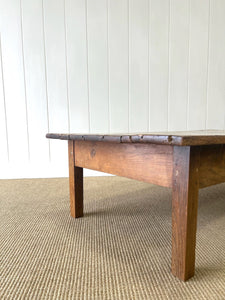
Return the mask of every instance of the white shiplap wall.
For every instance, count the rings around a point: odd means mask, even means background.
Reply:
[[[0,0],[0,178],[67,176],[67,143],[60,141],[49,141],[45,139],[46,132],[125,132],[198,129],[225,129],[225,0],[48,0]]]

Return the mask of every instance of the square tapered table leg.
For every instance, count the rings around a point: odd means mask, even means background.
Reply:
[[[188,147],[183,147],[175,146],[174,149],[173,182],[172,191],[172,273],[180,279],[185,281],[194,275],[195,267],[195,250],[196,240],[197,218],[198,199],[199,181],[198,171],[199,169],[199,148],[187,146]]]
[[[69,177],[70,197],[70,208],[71,216],[75,218],[82,217],[83,215],[83,168],[75,166],[75,154],[74,141],[70,140],[68,142],[68,146],[69,166]]]

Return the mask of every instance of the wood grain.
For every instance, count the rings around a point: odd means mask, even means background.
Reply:
[[[197,218],[199,179],[198,169],[199,171],[200,151],[199,147],[174,147],[174,159],[173,182],[172,216],[172,273],[180,279],[185,281],[194,275],[195,267],[195,248],[196,240]]]
[[[69,164],[69,177],[70,197],[70,208],[71,216],[75,218],[82,217],[83,215],[83,168],[77,167],[75,166],[74,162],[75,158],[74,145],[74,141],[69,140],[68,143]]]
[[[168,187],[171,187],[172,181],[173,150],[171,146],[166,146],[147,144],[120,144],[84,141],[75,141],[75,165],[80,167],[87,168],[112,174],[152,183]]]
[[[200,188],[201,188],[225,182],[225,144],[223,145],[218,145],[202,146],[201,148],[201,152],[200,163],[199,172]]]

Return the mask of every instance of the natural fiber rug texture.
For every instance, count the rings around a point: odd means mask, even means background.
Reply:
[[[126,299],[191,299],[220,300],[225,299],[225,184],[217,185],[200,191],[196,256],[196,275],[186,283],[180,281],[170,273],[171,255],[171,190],[140,182],[117,177],[98,177],[84,179],[85,217],[77,219],[71,219],[69,211],[69,198],[68,179],[0,180],[0,202],[1,208],[0,225],[0,253],[1,257],[0,274],[0,299],[77,299],[98,300],[111,299],[115,300]]]

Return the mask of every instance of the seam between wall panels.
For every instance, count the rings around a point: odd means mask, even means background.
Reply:
[[[48,88],[47,71],[47,65],[46,48],[46,41],[45,28],[44,11],[44,7],[43,0],[42,1],[42,27],[43,41],[43,45],[44,63],[44,69],[45,85],[46,103],[47,116],[47,120],[48,132],[50,131],[49,111],[49,105],[48,92]],[[51,144],[50,139],[48,139],[49,156],[49,160],[51,163]]]
[[[20,21],[21,39],[21,44],[22,56],[23,74],[24,93],[25,106],[26,122],[26,126],[27,142],[28,160],[29,162],[30,160],[30,148],[29,131],[28,113],[27,100],[27,95],[26,78],[25,62],[24,51],[24,42],[23,25],[22,7],[22,3],[21,0],[20,1]]]
[[[170,128],[169,124],[170,118],[170,87],[171,81],[170,83],[171,71],[171,5],[171,0],[169,0],[169,9],[168,26],[168,84],[167,89],[168,87],[167,94],[167,130],[171,129]]]
[[[66,5],[65,0],[63,2],[64,12],[64,16],[63,14],[64,20],[64,28],[65,46],[65,64],[66,86],[67,105],[67,109],[68,125],[68,130],[70,134],[70,108],[69,91],[68,73],[68,61],[67,44],[67,36],[66,19]]]
[[[88,25],[87,18],[88,20],[87,5],[87,0],[85,0],[85,15],[86,37],[86,63],[87,81],[87,88],[88,106],[88,126],[89,134],[91,131],[91,122],[90,105],[90,91],[89,74],[89,62],[88,47],[89,49],[88,40]]]
[[[0,36],[0,58],[1,66],[2,82],[3,96],[4,108],[5,122],[6,136],[7,152],[7,157],[9,163],[9,149],[8,134],[8,130],[7,117],[6,106],[5,93],[4,76],[3,67],[2,50],[1,37],[1,33]]]
[[[188,131],[189,127],[189,114],[190,96],[190,43],[191,25],[191,0],[189,0],[189,16],[188,33],[188,59],[187,66],[188,64],[187,73],[187,96],[186,113],[186,128]]]
[[[207,129],[208,117],[208,103],[209,85],[209,76],[210,58],[210,33],[211,25],[210,27],[211,19],[211,5],[210,1],[212,0],[207,0],[209,1],[208,8],[209,12],[208,10],[208,43],[207,60],[207,72],[206,89],[206,100],[205,123],[205,129]]]

